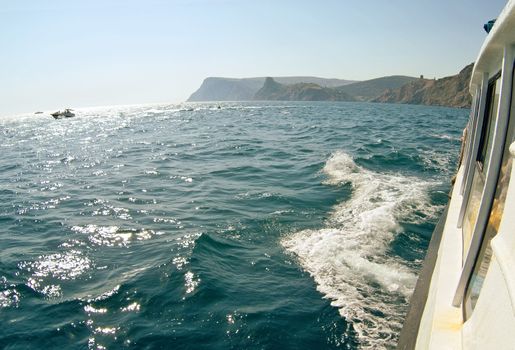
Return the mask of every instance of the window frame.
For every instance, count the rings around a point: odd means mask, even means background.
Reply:
[[[479,107],[476,112],[473,124],[473,135],[471,135],[471,146],[468,151],[467,160],[467,166],[468,166],[464,175],[464,186],[462,203],[459,214],[457,227],[462,228],[463,223],[471,191],[473,177],[476,167],[476,160],[479,147],[479,140],[478,133],[481,132],[481,127],[483,124],[484,117],[486,110],[486,102],[488,86],[490,81],[488,72],[484,72],[482,78],[481,86],[479,92]]]
[[[506,46],[504,49],[501,67],[500,88],[500,94],[497,107],[497,115],[493,133],[492,146],[486,157],[489,158],[486,170],[486,175],[485,184],[482,192],[478,214],[471,238],[470,246],[462,268],[462,270],[452,303],[453,306],[458,307],[463,304],[466,289],[477,259],[490,213],[491,208],[496,189],[502,158],[502,151],[504,147],[506,139],[510,110],[512,96],[502,92],[506,90],[513,91],[513,75],[515,63],[515,53],[510,46]],[[467,205],[469,198],[463,198],[462,208]],[[477,147],[472,154],[478,155],[479,147]],[[491,113],[486,108],[482,108],[484,113]],[[498,77],[498,73],[492,76],[492,80]],[[484,89],[482,97],[487,95],[486,89]],[[483,78],[487,77],[489,73],[484,73]],[[482,86],[486,86],[484,78]],[[475,166],[471,166],[471,170],[474,171]],[[479,145],[479,140],[477,140],[477,146]],[[491,79],[488,79],[489,84]],[[476,134],[475,137],[480,136]]]
[[[474,136],[476,131],[481,104],[482,86],[477,86],[474,96],[473,106],[467,127],[467,136],[466,143],[464,151],[464,172],[463,172],[465,180],[461,182],[460,194],[465,195],[466,183],[467,175],[471,166],[472,161],[472,149],[475,137]]]
[[[490,247],[491,251],[491,241],[500,231],[496,231],[492,236],[487,235],[488,226],[494,207],[494,201],[497,196],[501,179],[502,172],[499,170],[495,183],[495,189],[490,202],[490,208],[487,215],[487,220],[485,226],[482,231],[480,244],[475,261],[464,291],[462,313],[463,311],[463,319],[466,320],[470,318],[474,310],[475,306],[469,305],[469,301],[467,296],[472,285],[474,275],[477,267],[481,269],[485,258],[488,260],[486,267],[487,271],[491,263],[492,255],[488,257],[484,252]],[[504,157],[512,158],[509,149],[510,145],[515,141],[515,136],[514,132],[515,126],[515,118],[510,121],[510,116],[515,100],[514,82],[515,76],[515,60],[512,67],[511,76],[512,89],[509,94],[508,103],[509,103],[506,130],[504,137],[504,144],[501,150],[501,155],[499,165],[499,169],[503,166]],[[510,173],[514,171],[515,168],[512,163]],[[503,205],[503,210],[501,216],[501,221],[504,214],[505,207]],[[507,187],[513,186],[508,179]],[[482,287],[481,284],[479,291]]]
[[[482,123],[481,132],[479,140],[479,144],[477,153],[475,161],[478,167],[479,173],[481,175],[485,178],[485,172],[484,166],[488,156],[487,151],[488,142],[489,140],[491,127],[495,128],[495,125],[492,125],[491,121],[499,116],[492,116],[492,111],[495,106],[492,102],[495,101],[495,95],[498,84],[502,85],[502,81],[497,79],[501,78],[501,71],[500,71],[488,80],[489,82],[487,88],[486,104],[485,109],[485,117],[487,114],[489,118],[483,118]]]
[[[486,185],[486,173],[488,170],[490,162],[486,162],[492,151],[497,126],[499,107],[495,106],[496,96],[496,87],[502,85],[502,69],[490,77],[483,83],[484,97],[484,108],[481,109],[482,114],[477,122],[476,136],[476,146],[473,153],[470,158],[474,165],[471,169],[469,184],[467,187],[467,197],[463,199],[462,206],[460,213],[461,219],[460,225],[462,234],[462,263],[465,264],[469,251],[473,244],[473,240],[483,204]],[[470,219],[470,215],[474,216],[473,222],[465,221],[466,216]],[[500,100],[499,98],[496,103],[499,104]],[[485,163],[488,165],[485,170]],[[474,203],[476,207],[471,207]],[[492,130],[494,134],[490,134]]]

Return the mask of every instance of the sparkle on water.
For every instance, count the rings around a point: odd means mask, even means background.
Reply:
[[[459,138],[469,113],[465,110],[417,106],[356,103],[275,103],[201,104],[110,107],[77,110],[76,118],[56,120],[45,114],[0,118],[0,250],[0,278],[1,348],[208,348],[213,349],[394,348],[433,226],[446,201],[460,143]]]

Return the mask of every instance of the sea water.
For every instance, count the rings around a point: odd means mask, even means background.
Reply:
[[[461,132],[468,117],[468,110],[421,106],[353,103],[284,102],[272,103],[171,104],[80,109],[75,118],[56,120],[45,114],[0,118],[0,348],[7,349],[141,349],[267,349],[394,348],[433,228],[446,203],[459,154]]]

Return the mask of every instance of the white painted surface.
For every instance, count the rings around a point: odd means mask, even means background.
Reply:
[[[457,227],[457,223],[461,205],[461,195],[459,194],[463,177],[464,167],[462,166],[459,171],[450,202],[448,214],[442,237],[437,260],[433,275],[428,298],[422,320],[417,341],[417,349],[461,349],[461,339],[462,317],[461,309],[452,306],[452,301],[455,289],[461,273],[461,258],[462,244],[461,231]]]

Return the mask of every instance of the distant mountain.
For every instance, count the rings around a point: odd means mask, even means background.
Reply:
[[[471,96],[469,92],[469,85],[473,64],[469,64],[456,75],[434,80],[419,79],[408,83],[397,89],[390,89],[371,101],[373,102],[400,103],[413,104],[434,105],[464,108],[470,108],[471,102]]]
[[[291,77],[274,77],[273,79],[279,83],[282,84],[288,85],[302,83],[311,83],[319,85],[323,87],[339,87],[357,82],[353,80],[348,80],[332,78],[325,78],[305,76],[300,76],[296,77],[295,76]],[[263,84],[265,80],[263,77]]]
[[[187,101],[240,101],[251,100],[255,94],[263,84],[265,78],[261,79],[257,78],[237,79],[225,78],[210,77],[205,79],[199,89],[192,94]]]
[[[459,74],[437,80],[430,80],[406,76],[389,76],[358,82],[345,80],[310,77],[248,78],[239,79],[223,78],[207,78],[196,92],[191,95],[188,101],[236,101],[269,100],[324,101],[363,101],[436,105],[469,108],[471,103],[471,99],[468,89],[473,63],[462,70]]]
[[[388,89],[396,89],[412,81],[418,80],[417,78],[408,76],[401,76],[398,75],[394,76],[389,76],[363,81],[336,88],[341,92],[351,95],[359,101],[368,101],[378,96]]]
[[[265,84],[265,77],[249,78],[236,79],[232,78],[209,77],[205,79],[199,89],[189,97],[188,101],[244,101],[253,100],[256,93]],[[322,87],[333,87],[345,85],[356,82],[349,80],[320,78],[316,77],[277,77],[273,79],[282,84],[288,85],[302,83],[311,83],[316,84]]]
[[[287,85],[276,82],[273,78],[268,77],[261,89],[257,91],[254,97],[255,100],[271,100],[294,101],[355,101],[355,99],[351,96],[334,88],[324,87],[314,83],[299,83]]]

